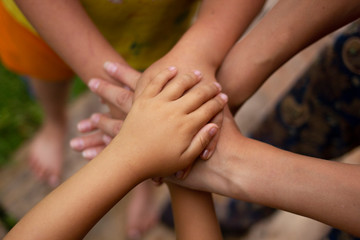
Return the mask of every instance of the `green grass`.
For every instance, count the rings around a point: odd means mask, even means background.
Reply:
[[[41,124],[42,120],[42,112],[39,106],[31,95],[28,86],[20,77],[6,69],[0,64],[0,81],[1,85],[0,90],[0,168],[11,161],[11,155],[20,147],[22,143],[28,139],[34,134]],[[76,78],[73,85],[69,99],[73,99],[85,91],[86,87],[78,78]]]

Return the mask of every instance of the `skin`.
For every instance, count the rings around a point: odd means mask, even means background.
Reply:
[[[360,166],[358,165],[335,162],[304,156],[281,150],[264,143],[247,138],[241,135],[234,122],[229,111],[226,112],[217,148],[210,160],[206,161],[197,161],[188,177],[184,181],[174,178],[169,180],[181,185],[199,190],[213,192],[238,199],[257,203],[281,209],[312,218],[350,233],[356,236],[360,236],[360,226],[357,218],[360,213],[359,197],[360,185],[358,180],[360,176]]]
[[[165,180],[193,189],[215,193],[288,211],[315,219],[355,235],[359,235],[359,224],[356,217],[360,214],[359,197],[360,185],[358,181],[360,174],[360,166],[358,165],[327,161],[300,155],[278,149],[267,144],[244,137],[238,129],[229,109],[225,111],[223,124],[216,150],[208,161],[197,161],[184,181],[175,176],[167,178]],[[106,118],[100,117],[101,125],[106,126]],[[108,91],[104,91],[102,96],[109,99],[113,96],[105,96]],[[106,82],[101,82],[99,86],[104,84],[109,87]]]
[[[179,76],[196,69],[202,71],[207,81],[215,81],[215,72],[230,48],[245,30],[253,18],[260,10],[265,0],[231,0],[224,4],[216,0],[204,0],[199,11],[199,15],[194,24],[184,35],[169,53],[147,69],[141,84],[138,90],[139,95],[147,83],[163,69],[171,64],[178,67]],[[62,0],[58,1],[46,0],[15,0],[18,6],[43,38],[74,71],[87,84],[91,78],[101,78],[113,82],[112,78],[104,72],[102,67],[105,61],[113,61],[127,65],[126,61],[118,54],[104,38],[87,15],[79,0]],[[103,142],[83,152],[85,158],[92,159],[105,147]],[[123,120],[126,114],[108,103],[112,116]],[[72,146],[78,149],[84,146],[84,142],[73,141]],[[212,121],[221,126],[221,114]],[[90,140],[93,144],[104,138],[97,134],[97,138]],[[212,152],[215,146],[215,142],[208,146],[208,151]]]
[[[295,0],[280,0],[261,20],[249,33],[234,46],[225,59],[217,76],[226,93],[229,95],[229,105],[234,113],[268,78],[273,73],[283,64],[297,53],[322,37],[331,32],[359,18],[360,14],[360,1],[352,0],[339,1],[333,0],[305,0],[300,2]]]
[[[325,161],[319,159],[295,154],[278,149],[271,146],[242,136],[231,116],[230,111],[226,111],[222,129],[216,150],[209,161],[197,161],[186,181],[181,181],[175,177],[168,179],[178,184],[195,189],[217,193],[239,199],[258,203],[292,212],[315,219],[358,236],[360,227],[356,219],[360,212],[358,194],[360,186],[357,180],[360,175],[359,165]],[[326,7],[322,4],[309,5],[309,1],[304,1],[289,18],[289,21],[279,21],[289,9],[289,3],[281,1],[249,34],[232,49],[219,72],[219,81],[224,83],[224,88],[231,97],[235,93],[241,98],[230,98],[230,104],[235,109],[252,94],[271,73],[287,59],[300,49],[317,39],[322,35],[351,20],[359,14],[358,3],[353,1],[342,3],[334,1],[326,2]],[[254,42],[249,40],[265,41],[264,48],[257,48],[251,47]],[[305,14],[306,10],[311,12],[310,5],[315,9],[317,5],[325,11],[317,11],[317,14]],[[301,22],[296,19],[313,22],[305,27],[298,26]],[[238,65],[243,62],[246,67],[246,59],[251,66],[245,70]],[[259,49],[264,50],[261,54],[250,54],[250,50],[255,52]],[[260,56],[260,59],[253,59],[249,56]],[[279,48],[285,44],[289,48]],[[254,66],[259,69],[264,71],[255,71]],[[255,79],[252,83],[245,79]],[[277,25],[277,29],[270,28]],[[293,33],[292,29],[299,30]],[[323,31],[317,32],[321,27]],[[277,22],[285,24],[273,24]]]
[[[359,167],[355,165],[324,161],[283,151],[262,143],[243,137],[234,124],[227,111],[216,151],[210,161],[204,162],[197,162],[188,178],[183,182],[177,182],[186,186],[217,193],[241,199],[279,208],[313,218],[344,230],[356,235],[360,235],[359,231],[360,227],[355,219],[359,214],[358,198],[359,185],[357,180],[359,176]],[[311,1],[296,2],[296,9],[293,1],[280,1],[270,13],[242,40],[235,47],[228,55],[219,74],[219,78],[230,97],[230,103],[233,109],[237,109],[262,83],[277,68],[298,51],[325,34],[349,22],[359,16],[359,10],[358,1],[319,1],[315,3]],[[329,209],[341,209],[341,211],[329,211]],[[205,69],[204,73],[211,72]],[[341,188],[337,187],[341,182]],[[248,78],[252,80],[249,84]]]
[[[168,175],[189,165],[203,149],[210,140],[213,135],[210,130],[218,127],[213,124],[206,124],[213,116],[223,108],[226,103],[215,84],[198,84],[201,78],[191,73],[186,75],[181,81],[175,80],[168,83],[164,89],[165,84],[176,75],[176,70],[172,69],[161,71],[143,91],[136,100],[121,131],[104,151],[64,183],[52,192],[23,217],[15,227],[5,236],[6,240],[13,239],[82,239],[101,217],[137,184],[150,177]],[[175,146],[164,151],[163,146],[170,143]],[[169,122],[169,112],[175,115]],[[161,110],[153,111],[160,106]]]
[[[167,183],[171,197],[173,214],[174,216],[175,228],[177,239],[197,240],[198,239],[211,239],[216,240],[222,239],[222,235],[216,216],[211,193],[196,191],[190,189],[181,187],[175,184]]]
[[[250,32],[235,45],[227,55],[222,65],[217,74],[217,79],[220,83],[229,97],[229,106],[234,114],[244,102],[262,85],[264,81],[284,63],[297,53],[320,38],[342,26],[354,20],[360,16],[360,4],[357,0],[335,1],[317,0],[316,4],[311,0],[306,0],[300,2],[280,0]],[[107,73],[118,81],[126,84],[133,90],[140,75],[139,73],[123,64],[109,62],[104,66]],[[98,141],[92,141],[87,137],[76,139],[82,142],[81,148],[74,147],[75,150],[81,151],[88,148],[95,154],[101,151],[103,143]],[[125,89],[121,96],[117,102],[116,108],[120,109],[126,113],[130,108],[132,102],[128,100],[133,96],[132,92]],[[80,132],[88,132],[97,128],[97,123],[88,119],[83,122],[90,127],[86,129],[80,128]],[[94,133],[94,139],[101,139],[100,133]],[[207,147],[211,156],[214,146]],[[287,22],[282,20],[287,18]],[[243,29],[243,24],[239,26]]]

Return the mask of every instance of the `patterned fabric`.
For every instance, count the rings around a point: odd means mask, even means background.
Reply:
[[[270,114],[253,134],[252,137],[280,148],[301,154],[327,159],[334,159],[344,154],[359,145],[360,139],[360,23],[355,23],[348,30],[338,37],[333,45],[327,47],[322,51],[317,59],[298,80],[292,88],[278,103],[274,112]]]

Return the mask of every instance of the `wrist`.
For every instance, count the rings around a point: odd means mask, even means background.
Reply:
[[[191,71],[198,70],[202,73],[211,75],[214,77],[216,72],[219,65],[211,62],[206,56],[201,54],[194,49],[188,50],[190,49],[184,49],[180,46],[176,46],[170,51],[159,61],[168,62],[177,67],[179,73],[186,73]],[[206,80],[206,76],[204,76],[204,80]]]
[[[114,182],[123,182],[125,181],[127,186],[131,189],[139,183],[148,178],[146,173],[144,169],[140,166],[137,155],[130,150],[134,148],[132,148],[123,143],[120,143],[118,138],[116,136],[111,142],[99,155],[101,160],[100,164],[106,165],[106,168],[109,169],[109,173],[114,175]]]

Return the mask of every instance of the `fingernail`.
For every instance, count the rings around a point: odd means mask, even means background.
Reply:
[[[152,178],[152,181],[157,184],[161,184],[161,177],[156,177]]]
[[[104,67],[106,71],[107,70],[109,73],[114,74],[116,72],[118,68],[114,63],[108,61],[104,63]]]
[[[141,238],[141,232],[139,230],[135,229],[132,229],[128,231],[128,237],[132,240],[142,239]]]
[[[199,70],[195,70],[194,73],[196,76],[201,77],[202,74],[201,73]]]
[[[222,93],[220,93],[220,98],[224,100],[226,103],[228,100],[228,96],[226,94]]]
[[[209,135],[212,136],[213,136],[217,133],[218,129],[219,128],[213,127],[209,130]]]
[[[91,125],[92,125],[90,121],[86,120],[82,121],[77,124],[77,127],[78,131],[82,132],[91,129]]]
[[[168,67],[169,72],[170,71],[172,71],[176,70],[176,67],[175,66],[172,66]]]
[[[181,170],[177,172],[176,171],[175,177],[179,179],[181,179],[183,177],[184,173],[185,172]]]
[[[88,84],[89,88],[93,91],[94,91],[98,88],[100,83],[98,79],[91,79]]]
[[[76,139],[72,139],[70,142],[71,149],[72,148],[77,150],[81,150],[84,146],[84,141],[82,139],[78,139],[78,138]]]
[[[85,159],[86,158],[92,159],[92,158],[96,157],[97,153],[97,151],[93,149],[88,149],[84,151],[83,150],[82,155]]]
[[[202,156],[203,159],[208,159],[209,152],[207,149],[203,151]]]
[[[107,145],[111,142],[112,138],[111,137],[107,135],[103,135],[103,139],[102,137],[104,143]]]
[[[99,114],[93,114],[91,117],[91,121],[95,124],[97,124],[98,123],[100,118]]]
[[[221,91],[222,89],[221,85],[217,82],[214,82],[215,86]]]

